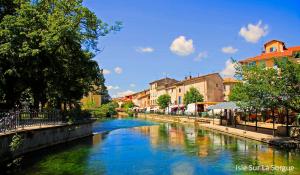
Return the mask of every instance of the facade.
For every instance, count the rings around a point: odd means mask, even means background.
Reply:
[[[150,83],[150,106],[153,108],[158,108],[156,101],[159,96],[165,94],[169,94],[171,97],[171,102],[170,106],[176,108],[180,108],[184,107],[183,99],[186,92],[192,87],[196,88],[204,97],[204,102],[203,104],[207,103],[208,104],[212,102],[220,102],[224,101],[223,84],[223,80],[221,76],[217,73],[211,73],[213,74],[202,75],[204,76],[192,77],[190,76],[181,81],[179,81],[172,79],[168,80],[166,84],[166,79],[163,79]]]
[[[179,82],[178,81],[174,79],[168,78],[167,77],[162,79],[149,83],[150,85],[150,106],[155,107],[153,106],[157,106],[157,99],[159,96],[167,93],[167,88],[175,83]]]
[[[80,101],[83,106],[87,107],[91,106],[96,107],[100,107],[102,103],[101,100],[102,100],[101,95],[99,95],[95,94],[91,92],[89,93],[88,94],[88,95],[83,97]]]
[[[224,91],[224,101],[229,101],[229,96],[232,90],[232,89],[236,83],[240,82],[232,78],[225,78],[223,79]]]
[[[300,62],[300,46],[296,46],[287,48],[284,42],[277,40],[272,40],[264,44],[264,50],[260,55],[253,57],[240,61],[241,64],[257,65],[261,64],[267,67],[272,67],[276,66],[275,63],[275,59],[288,59],[295,62],[299,64]]]
[[[202,75],[204,76],[192,77],[190,76],[185,78],[185,79],[177,83],[176,84],[176,98],[175,105],[180,104],[178,105],[183,104],[184,93],[185,94],[192,87],[196,88],[203,96],[204,98],[204,102],[221,102],[224,100],[223,89],[223,80],[221,76],[217,73],[211,73],[213,74]]]
[[[119,107],[123,106],[121,105],[127,102],[133,101],[132,100],[132,95],[127,95],[123,97],[113,98],[112,101],[114,101],[118,103]]]
[[[138,105],[140,109],[145,109],[149,107],[150,107],[150,90],[148,89],[146,90],[145,90],[139,93],[139,96],[137,98],[137,107]]]
[[[135,106],[141,109],[142,109],[146,108],[150,106],[150,90],[148,89],[132,94],[131,97],[131,99]]]

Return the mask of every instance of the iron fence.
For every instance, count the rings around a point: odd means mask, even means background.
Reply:
[[[29,127],[33,126],[52,125],[62,123],[62,116],[59,111],[21,111],[17,110],[19,111],[0,111],[0,133],[2,132],[6,132],[15,130],[21,128]]]

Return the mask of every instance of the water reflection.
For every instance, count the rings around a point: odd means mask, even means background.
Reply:
[[[19,174],[47,174],[51,175],[62,174],[99,174],[116,175],[125,174],[131,175],[138,174],[145,175],[168,174],[179,175],[207,174],[211,175],[216,174],[300,174],[300,156],[299,152],[279,150],[262,143],[230,136],[196,127],[192,125],[185,125],[166,123],[148,123],[144,121],[132,120],[114,120],[96,124],[95,123],[94,132],[99,133],[88,139],[70,143],[54,149],[45,149],[44,152],[39,152],[29,156],[27,163]],[[236,171],[236,165],[242,167],[243,165],[286,166],[294,166],[295,170],[286,172],[278,171],[273,172],[271,171],[264,172],[260,171]]]
[[[199,161],[205,164],[210,163],[214,163],[219,161],[223,161],[223,166],[231,170],[236,168],[236,165],[260,165],[272,167],[273,166],[294,166],[294,170],[290,172],[276,172],[279,174],[300,174],[300,159],[299,152],[291,151],[279,150],[262,143],[221,134],[192,126],[176,124],[163,123],[157,126],[151,126],[137,127],[132,129],[133,131],[141,133],[149,137],[150,143],[153,148],[163,149],[167,148],[173,150],[182,150],[186,155],[199,157]],[[179,167],[190,166],[186,163],[182,163],[174,169],[182,169]],[[180,170],[175,171],[180,173]],[[229,162],[231,164],[225,164]]]

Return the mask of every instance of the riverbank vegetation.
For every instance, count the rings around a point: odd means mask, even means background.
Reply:
[[[107,103],[110,99],[105,86],[103,74],[98,64],[93,58],[101,50],[97,47],[99,38],[115,31],[119,31],[121,27],[120,21],[113,25],[109,25],[101,20],[91,11],[83,5],[81,0],[55,0],[51,1],[41,0],[36,1],[24,0],[15,0],[13,1],[1,1],[0,22],[0,105],[1,109],[9,109],[26,104],[33,109],[37,109],[46,107],[66,110],[74,108],[79,105],[79,101],[86,93],[91,92],[101,95],[103,103]]]

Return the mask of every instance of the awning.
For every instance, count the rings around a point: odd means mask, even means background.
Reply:
[[[215,105],[212,105],[207,107],[208,110],[213,109],[239,109],[239,108],[236,104],[235,102],[222,102]]]
[[[181,105],[172,105],[168,107],[173,108],[179,108],[177,107],[181,108],[186,106],[183,104],[179,104]]]

